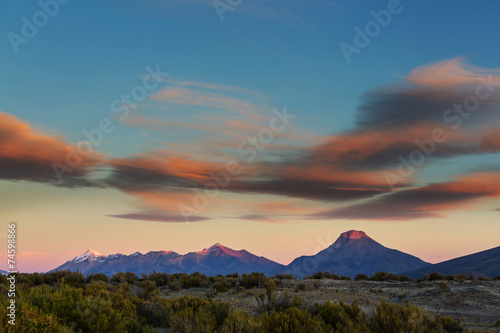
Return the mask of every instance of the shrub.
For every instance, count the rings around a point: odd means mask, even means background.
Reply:
[[[169,323],[170,309],[166,305],[156,301],[146,301],[142,303],[137,307],[137,314],[143,318],[144,318],[145,322],[146,323],[154,327],[168,327]]]
[[[141,282],[142,293],[142,297],[145,299],[149,299],[157,289],[156,290],[157,287],[155,282],[148,280],[146,280]]]
[[[441,291],[449,291],[450,289],[447,283],[442,281],[440,282],[439,283],[439,287]]]
[[[86,277],[86,283],[90,283],[94,281],[101,281],[107,283],[109,282],[109,280],[108,276],[102,273],[92,273]]]
[[[440,280],[444,280],[445,278],[441,273],[435,272],[436,273],[431,273],[429,276],[428,280],[431,281]]]
[[[341,276],[340,275],[339,280],[350,280],[352,279],[348,276]]]
[[[409,276],[403,274],[403,275],[400,276],[399,279],[401,282],[410,282],[414,280],[410,277],[407,277]]]
[[[265,313],[270,314],[274,311],[283,311],[288,308],[293,307],[300,307],[304,301],[300,297],[296,297],[292,298],[288,293],[284,293],[278,294],[276,291],[277,287],[273,279],[268,279],[265,283],[265,292],[261,292],[256,297],[257,304],[256,311],[261,314]]]
[[[305,278],[314,279],[329,279],[338,280],[339,278],[340,277],[336,274],[333,274],[328,271],[323,271],[325,272],[320,271],[316,273],[315,272],[312,276],[308,276],[303,279],[307,279]]]
[[[185,289],[192,288],[208,287],[213,282],[205,275],[196,272],[190,275],[182,276],[180,279],[180,283],[181,287]]]
[[[228,291],[230,286],[229,283],[225,282],[216,282],[213,286],[212,288],[218,292],[226,292]]]
[[[322,286],[322,282],[318,280],[316,280],[313,282],[313,286],[316,290],[318,289]]]
[[[460,323],[449,316],[445,316],[441,317],[437,316],[439,317],[436,317],[436,321],[442,325],[443,329],[450,333],[460,333],[464,331],[461,324]]]
[[[135,273],[129,272],[119,272],[115,274],[114,274],[112,278],[111,277],[111,282],[118,283],[125,283],[133,285],[138,279],[137,275]]]
[[[274,274],[274,279],[285,280],[289,279],[292,280],[296,279],[293,275],[289,274],[276,274],[275,276]]]
[[[229,278],[239,278],[239,273],[235,272],[237,273],[227,274],[226,277]]]
[[[53,333],[61,333],[72,332],[66,327],[60,323],[60,319],[53,315],[44,313],[39,309],[28,304],[24,304],[20,307],[16,317],[16,325],[14,326],[6,322],[11,319],[7,316],[6,303],[3,303],[0,309],[0,327],[3,327],[5,333],[16,332],[28,333],[32,332]]]
[[[269,333],[280,332],[303,332],[305,333],[310,332],[321,333],[330,331],[325,323],[316,319],[307,311],[292,306],[283,312],[274,312],[269,315],[265,314],[262,318],[262,324],[263,332]]]
[[[93,281],[86,286],[83,293],[84,295],[91,296],[99,297],[103,299],[110,299],[110,293],[108,290],[108,286],[105,282],[101,281]]]
[[[213,332],[223,325],[231,312],[229,304],[220,302],[216,303],[212,301],[205,300],[197,297],[184,296],[184,297],[173,299],[171,301],[173,313],[170,316],[170,326],[174,332]]]
[[[264,284],[265,278],[266,280],[265,274],[256,272],[248,274],[242,274],[242,276],[240,280],[240,284],[247,289],[251,289],[255,287],[261,286]]]
[[[360,331],[368,331],[367,322],[367,318],[356,303],[354,301],[350,306],[341,301],[339,304],[328,302],[320,304],[316,304],[313,312],[318,315],[321,319],[333,329],[338,330],[345,328],[347,332],[351,332],[356,328]]]
[[[305,291],[307,288],[306,284],[303,282],[301,282],[296,285],[295,290],[296,292],[301,291]]]
[[[83,295],[82,290],[65,285],[61,289],[57,289],[46,286],[39,287],[33,290],[30,294],[26,296],[25,300],[44,313],[60,318],[66,325],[88,332],[100,332],[123,331],[125,327],[122,314],[114,308],[111,300],[107,300],[100,297],[88,296]]]
[[[154,270],[151,274],[147,275],[146,274],[146,279],[155,282],[158,287],[165,286],[167,286],[173,279],[173,278],[170,274],[166,273],[158,273]]]
[[[370,319],[370,325],[373,332],[395,333],[404,332],[439,332],[441,327],[440,323],[436,321],[434,317],[424,310],[408,303],[403,305],[397,304],[390,304],[383,300],[377,307],[373,315]]]
[[[365,274],[358,274],[355,276],[355,280],[358,281],[362,281],[369,280],[369,277]]]
[[[235,311],[231,311],[222,326],[218,331],[218,333],[232,333],[236,332],[241,333],[247,333],[260,332],[261,323],[255,318],[248,315],[244,313]]]
[[[371,275],[370,280],[373,281],[399,281],[400,279],[400,277],[394,274],[390,273],[382,272],[378,271],[373,275]]]

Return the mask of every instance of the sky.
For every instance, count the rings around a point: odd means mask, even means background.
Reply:
[[[16,222],[18,270],[28,272],[50,270],[90,248],[105,254],[171,250],[181,253],[200,250],[218,242],[236,250],[243,249],[286,265],[300,255],[312,255],[330,245],[344,230],[362,230],[382,244],[419,257],[433,263],[499,246],[500,188],[500,45],[498,41],[498,2],[413,1],[281,0],[119,0],[99,1],[44,0],[0,3],[0,195],[1,243],[0,269],[7,269],[6,244],[7,224]]]

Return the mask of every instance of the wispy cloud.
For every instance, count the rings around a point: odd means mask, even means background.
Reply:
[[[117,218],[135,220],[155,222],[161,222],[176,223],[185,222],[185,217],[177,212],[159,211],[143,211],[139,212],[125,214],[109,215],[108,216]],[[190,219],[191,222],[198,222],[210,220],[212,218],[200,216],[191,216]]]
[[[213,175],[224,169],[229,159],[240,163],[242,173],[234,176],[220,191],[226,194],[237,194],[244,206],[245,198],[258,195],[275,200],[294,200],[334,206],[323,210],[306,204],[299,210],[280,204],[257,207],[255,212],[241,212],[242,219],[265,221],[293,219],[301,215],[307,218],[337,218],[379,220],[383,219],[404,220],[426,217],[435,217],[485,198],[498,197],[498,190],[494,184],[499,182],[497,170],[466,175],[445,183],[427,184],[419,172],[394,184],[395,192],[388,183],[385,174],[397,170],[401,156],[407,156],[416,149],[423,149],[437,127],[446,139],[433,145],[420,170],[439,159],[497,153],[500,149],[500,81],[497,70],[488,70],[465,64],[460,58],[416,68],[401,81],[367,92],[362,100],[352,129],[326,137],[319,137],[296,131],[276,134],[276,141],[266,145],[257,159],[248,160],[237,151],[241,142],[268,122],[269,117],[260,108],[268,102],[259,95],[242,88],[190,81],[168,81],[169,86],[152,96],[155,102],[212,109],[213,114],[196,114],[189,120],[152,119],[139,112],[131,114],[129,125],[158,130],[168,126],[175,126],[209,134],[203,142],[166,143],[166,149],[142,152],[125,158],[107,158],[97,153],[88,154],[70,176],[65,186],[93,185],[88,176],[94,168],[105,165],[109,173],[99,184],[119,190],[138,199],[140,211],[136,213],[109,215],[119,218],[181,222],[176,209],[181,203],[192,200],[193,193],[214,183]],[[75,149],[75,145],[67,145],[63,139],[43,134],[21,120],[0,112],[0,179],[54,183],[55,178],[52,161],[65,162],[69,148]],[[489,85],[483,87],[482,93],[491,93],[473,112],[453,107],[476,93],[478,85],[485,77]],[[199,222],[211,217],[197,216]],[[248,199],[247,206],[256,204]],[[340,203],[349,205],[336,208]]]
[[[476,173],[459,177],[454,181],[432,184],[425,186],[399,191],[384,195],[368,202],[312,214],[308,217],[315,219],[330,219],[334,218],[345,219],[384,220],[406,220],[430,217],[442,217],[444,212],[462,209],[467,205],[475,203],[478,199],[500,197],[500,173]]]
[[[54,137],[40,132],[25,122],[7,113],[0,112],[0,179],[19,181],[28,181],[46,183],[68,187],[91,186],[98,186],[85,177],[95,168],[104,162],[104,155],[88,151],[84,149],[80,151],[76,145],[67,144],[63,138]],[[61,183],[54,169],[54,163],[64,166],[71,164],[76,164]]]

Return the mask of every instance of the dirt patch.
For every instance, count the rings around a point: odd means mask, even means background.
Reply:
[[[282,280],[277,292],[285,292],[302,297],[305,303],[310,305],[327,301],[343,301],[347,303],[357,302],[363,311],[369,315],[373,312],[382,299],[394,303],[401,303],[408,302],[424,308],[434,315],[450,316],[464,323],[467,327],[486,332],[500,332],[500,327],[494,327],[494,323],[500,320],[500,281],[439,281],[415,282],[391,282],[355,281],[333,280],[325,279],[321,280]],[[213,299],[230,303],[235,309],[255,315],[255,296],[265,289],[256,288],[237,293],[235,287],[226,292],[217,294]],[[205,297],[212,289],[194,288],[170,293],[168,298],[185,295]],[[305,290],[296,291],[298,283],[305,283]]]

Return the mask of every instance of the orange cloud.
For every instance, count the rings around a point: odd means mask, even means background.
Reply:
[[[79,148],[75,145],[68,144],[61,138],[54,137],[41,133],[28,124],[9,114],[0,112],[0,178],[10,180],[25,180],[39,182],[56,183],[63,186],[88,186],[93,185],[83,177],[91,172],[92,168],[103,162],[103,155]],[[62,183],[60,183],[53,166],[54,162],[72,168]]]
[[[446,60],[432,64],[418,67],[411,71],[405,78],[407,80],[412,83],[420,86],[435,87],[440,89],[480,83],[479,78],[484,77],[490,74],[495,76],[492,81],[500,85],[500,71],[497,69],[490,69],[482,68],[465,63],[463,58],[453,58],[455,59]]]
[[[334,218],[347,219],[386,220],[406,220],[429,217],[443,217],[443,212],[466,208],[481,199],[488,198],[500,198],[500,173],[490,172],[481,172],[458,177],[454,181],[432,184],[420,187],[398,191],[378,197],[365,203],[358,204],[327,211],[311,214],[310,219],[330,219]]]

